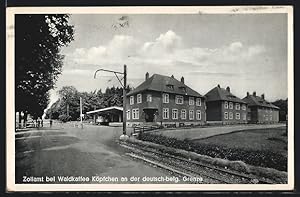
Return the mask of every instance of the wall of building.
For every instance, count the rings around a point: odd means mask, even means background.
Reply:
[[[157,109],[155,121],[158,124],[176,124],[178,127],[180,123],[189,124],[195,124],[193,125],[201,124],[203,125],[206,121],[206,113],[205,111],[206,107],[204,98],[201,98],[201,106],[196,106],[196,99],[194,96],[194,105],[189,105],[189,96],[184,96],[184,104],[176,104],[175,99],[176,94],[169,94],[169,103],[163,103],[162,96],[163,92],[151,91],[144,91],[142,94],[142,103],[137,103],[137,94],[134,95],[134,104],[130,106],[130,97],[127,97],[127,101],[126,110],[130,110],[131,115],[130,120],[127,120],[129,126],[133,124],[141,124],[145,123],[145,114],[143,113],[143,109],[148,108]],[[139,109],[139,119],[132,119],[132,109]],[[168,107],[169,111],[169,119],[163,119],[163,109]],[[172,109],[178,109],[178,119],[172,119]],[[186,119],[181,119],[181,110],[186,108]],[[192,120],[189,119],[189,110],[194,110],[194,119]],[[201,120],[197,120],[196,115],[197,110],[201,110]],[[152,102],[147,102],[147,94],[152,94]]]
[[[251,111],[251,121],[248,122],[255,123],[275,123],[279,121],[279,110],[271,108],[267,108],[259,107],[253,106],[255,107],[250,107]]]
[[[221,117],[222,111],[221,109],[222,105],[221,101],[212,101],[210,102],[206,102],[207,108],[206,112],[207,116],[207,121],[221,121],[222,119],[222,115]]]
[[[237,110],[235,106],[236,104],[236,102],[232,102],[233,104],[233,109],[230,109],[229,106],[230,101],[227,101],[228,105],[228,107],[226,110],[225,105],[225,101],[210,101],[212,102],[207,102],[207,111],[206,109],[207,117],[207,121],[221,121],[221,123],[228,124],[243,123],[247,123],[247,106],[245,111],[242,108],[243,103],[239,103],[240,105],[240,110]],[[238,119],[237,120],[236,115],[238,112],[240,115],[240,119]],[[230,119],[230,113],[234,114],[232,119]],[[225,117],[225,112],[227,112],[227,120]],[[246,119],[243,119],[244,116],[246,116]]]
[[[233,102],[233,109],[230,109],[229,105],[230,101],[226,101],[228,102],[228,107],[226,110],[225,105],[225,101],[222,101],[222,105],[221,107],[222,111],[222,115],[221,113],[223,123],[233,124],[238,123],[247,123],[247,107],[245,104],[246,108],[244,111],[242,106],[244,105],[243,103]],[[240,109],[238,111],[236,108],[236,104],[238,104],[240,105]],[[228,116],[227,120],[225,117],[225,112],[227,112]],[[238,112],[240,114],[240,118],[238,120],[237,116]],[[230,113],[234,114],[233,115],[232,119],[230,119]]]
[[[265,108],[258,108],[258,123],[269,123],[278,122],[279,120],[279,111],[277,110]]]

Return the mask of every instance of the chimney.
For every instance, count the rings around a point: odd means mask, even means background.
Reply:
[[[182,75],[181,80],[181,81],[184,85],[184,77]]]
[[[226,89],[229,93],[230,91],[230,87],[228,85]]]
[[[172,75],[171,78],[174,78],[174,75]]]
[[[247,92],[247,98],[249,96],[249,92]]]
[[[254,91],[253,94],[253,96],[256,96],[256,91]]]
[[[220,85],[218,83],[217,87],[220,88]]]
[[[148,80],[149,79],[149,75],[148,71],[145,75],[145,80]]]
[[[264,101],[265,98],[265,95],[263,94],[262,93],[261,97]]]

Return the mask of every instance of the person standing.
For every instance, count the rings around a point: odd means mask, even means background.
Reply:
[[[40,117],[38,117],[37,122],[37,126],[39,129],[41,121]]]

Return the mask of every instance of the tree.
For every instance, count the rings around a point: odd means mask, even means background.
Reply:
[[[272,103],[273,104],[278,107],[280,108],[279,111],[279,120],[282,121],[286,121],[286,117],[288,110],[288,99],[284,100],[283,99],[279,99]]]
[[[61,47],[66,46],[74,39],[73,36],[74,33],[73,26],[68,24],[69,15],[64,14],[42,15],[38,14],[26,15],[15,15],[15,41],[16,45],[15,56],[15,71],[16,111],[24,113],[26,119],[28,112],[36,118],[42,115],[49,102],[49,90],[53,88],[57,80],[62,68],[62,63],[63,57],[60,53]]]
[[[80,94],[74,86],[65,86],[57,92],[61,100],[60,111],[60,115],[66,115],[68,118],[68,116],[72,117],[69,119],[73,120],[76,120],[80,115],[80,111],[79,107],[80,103]]]
[[[46,113],[47,117],[51,117],[54,119],[60,119],[64,121],[73,120],[77,120],[80,116],[80,107],[79,105],[80,97],[82,97],[83,105],[83,113],[94,110],[112,106],[121,106],[123,105],[122,101],[123,97],[123,88],[117,87],[106,88],[105,92],[103,94],[101,90],[89,92],[79,92],[75,87],[71,86],[63,86],[58,92],[59,100],[52,104],[52,106],[48,109]],[[132,89],[128,85],[127,92],[128,92]]]

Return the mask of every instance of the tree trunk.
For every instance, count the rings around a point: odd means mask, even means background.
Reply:
[[[28,113],[26,112],[24,112],[23,126],[25,128],[26,128],[27,120]]]
[[[18,128],[21,128],[22,126],[22,120],[21,111],[17,112],[20,114],[18,114],[19,118],[18,123]]]

